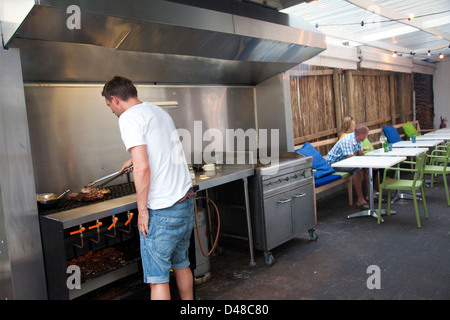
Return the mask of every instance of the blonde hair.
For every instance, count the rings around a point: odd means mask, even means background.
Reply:
[[[345,117],[344,117],[341,129],[341,133],[349,133],[355,131],[356,124],[352,116],[347,116]]]

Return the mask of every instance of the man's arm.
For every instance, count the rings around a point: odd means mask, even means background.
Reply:
[[[138,221],[138,226],[141,233],[146,236],[148,229],[149,216],[147,207],[149,187],[150,187],[150,168],[147,155],[147,145],[141,145],[130,148],[130,152],[132,160],[133,166],[133,174],[137,197]]]

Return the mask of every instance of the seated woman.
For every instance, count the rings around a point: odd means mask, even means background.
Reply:
[[[345,116],[343,120],[341,130],[341,135],[339,136],[339,140],[340,139],[346,135],[348,133],[354,132],[356,127],[356,124],[352,116]],[[370,150],[370,147],[368,146],[364,147],[363,146],[363,151]]]

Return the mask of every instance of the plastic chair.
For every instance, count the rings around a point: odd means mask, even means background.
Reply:
[[[448,164],[450,156],[450,145],[447,145],[446,150],[439,149],[433,150],[431,155],[427,156],[430,160],[430,165],[426,165],[424,169],[424,174],[431,174],[431,188],[433,185],[434,175],[442,175],[444,183],[447,200],[447,205],[450,206],[450,196],[448,191],[447,178],[446,174],[450,174],[450,167],[448,167]]]
[[[435,153],[440,153],[440,156],[442,157],[437,157],[433,158],[430,160],[430,164],[432,165],[435,163],[441,163],[445,162],[445,158],[443,157],[445,153],[447,148],[450,146],[450,142],[448,142],[443,145],[440,145],[435,148],[436,149],[432,151],[431,155],[439,155]],[[433,180],[432,181],[433,183]],[[432,187],[432,184],[431,185]]]
[[[416,217],[418,228],[421,228],[417,202],[416,190],[421,188],[422,200],[426,219],[428,216],[428,209],[427,211],[425,196],[424,169],[427,157],[427,156],[424,152],[417,157],[416,162],[403,161],[405,163],[414,164],[414,168],[410,169],[404,168],[391,167],[384,170],[383,181],[379,187],[379,193],[382,194],[383,189],[388,190],[387,213],[390,216],[391,196],[392,190],[408,190],[412,193]],[[386,173],[390,170],[415,173],[412,180],[395,178],[386,180]],[[382,196],[379,197],[378,212],[378,224],[381,224],[381,210]]]

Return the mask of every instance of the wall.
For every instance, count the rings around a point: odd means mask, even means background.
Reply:
[[[121,139],[116,117],[107,106],[100,93],[104,84],[26,84],[25,91],[36,189],[37,193],[50,192],[61,192],[69,188],[75,192],[79,192],[83,185],[118,170],[123,162],[129,158]],[[219,130],[225,137],[226,129],[241,129],[246,130],[255,126],[254,87],[199,86],[167,86],[137,85],[138,94],[141,101],[178,101],[178,107],[166,109],[173,119],[177,129],[186,129],[191,135],[190,149],[194,152],[202,151],[212,143],[203,133],[212,128]],[[185,149],[187,158],[190,153]],[[235,150],[240,147],[235,143]],[[122,182],[116,179],[115,184]]]
[[[450,62],[449,57],[446,57],[444,61],[439,63],[433,77],[434,104],[434,127],[439,129],[440,121],[440,117],[447,118],[450,122]],[[446,122],[447,127],[450,127],[450,123]]]

